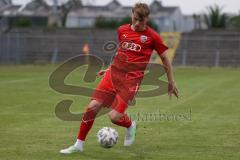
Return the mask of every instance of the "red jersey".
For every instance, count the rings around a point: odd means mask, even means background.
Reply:
[[[111,106],[120,113],[124,113],[128,105],[133,99],[139,89],[144,73],[149,61],[153,51],[155,49],[159,55],[168,49],[163,43],[159,35],[148,26],[144,31],[140,32],[136,32],[131,29],[131,25],[130,24],[119,27],[118,32],[118,38],[119,44],[117,53],[109,70],[107,70],[102,80],[99,84],[92,98],[100,101],[106,106]]]
[[[165,45],[164,45],[162,40],[160,36],[152,29],[148,26],[147,27],[144,31],[137,32],[132,30],[131,26],[132,25],[128,24],[126,25],[120,26],[118,30],[118,44],[119,42],[117,53],[113,61],[113,62],[112,66],[121,70],[128,72],[128,76],[131,78],[143,77],[144,73],[144,71],[146,68],[151,56],[153,52],[153,50],[156,50],[159,55],[163,53],[169,48]],[[135,66],[131,70],[131,64]]]

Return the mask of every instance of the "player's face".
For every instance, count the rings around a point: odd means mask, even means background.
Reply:
[[[146,17],[145,16],[142,20],[138,15],[139,14],[133,13],[132,16],[132,27],[133,27],[135,31],[141,31],[145,30],[145,29],[147,25],[148,18]]]

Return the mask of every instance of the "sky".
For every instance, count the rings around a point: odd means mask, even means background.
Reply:
[[[185,14],[201,13],[204,11],[205,11],[206,6],[217,4],[224,7],[223,9],[225,12],[237,14],[240,13],[240,0],[162,0],[163,7],[164,6],[179,6],[182,12]],[[131,6],[135,3],[141,1],[139,2],[144,2],[149,4],[154,0],[118,0],[122,5],[127,6]],[[82,1],[86,3],[88,1],[94,4],[99,5],[104,5],[108,3],[113,0],[84,0]],[[12,0],[14,3],[19,4],[23,4],[28,2],[32,0]],[[66,0],[58,0],[59,2],[64,1],[68,1]],[[52,0],[46,0],[49,1],[54,1]]]

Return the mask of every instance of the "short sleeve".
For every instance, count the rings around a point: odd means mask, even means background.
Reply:
[[[160,36],[156,34],[155,36],[154,34],[153,46],[155,50],[156,50],[159,55],[160,55],[165,52],[168,48],[163,42]]]

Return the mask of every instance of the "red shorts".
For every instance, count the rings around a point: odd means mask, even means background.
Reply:
[[[101,102],[104,106],[109,107],[110,107],[120,113],[124,113],[130,103],[131,103],[139,88],[140,83],[137,81],[127,80],[121,77],[126,77],[121,75],[122,73],[123,72],[119,73],[114,72],[115,74],[110,73],[114,71],[110,69],[105,72],[104,76],[98,85],[94,93],[93,94],[91,99],[94,99]]]

